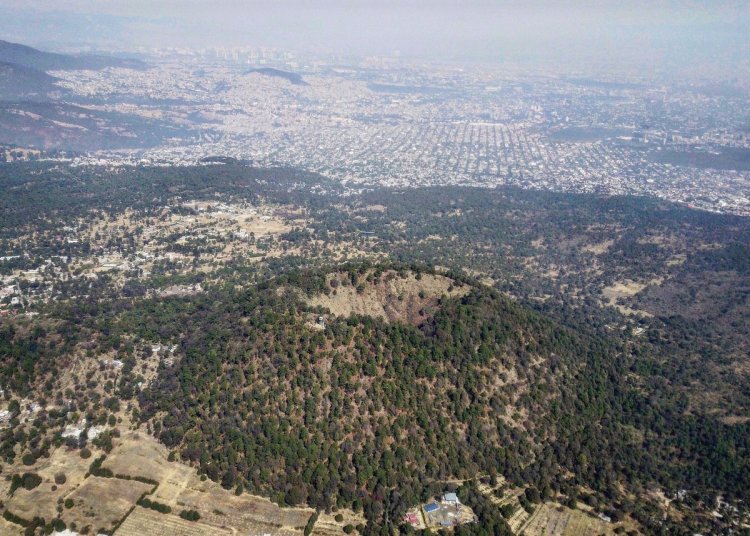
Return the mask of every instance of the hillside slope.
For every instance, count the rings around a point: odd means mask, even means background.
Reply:
[[[161,440],[214,479],[230,487],[242,481],[248,489],[283,494],[291,505],[306,501],[322,510],[338,503],[364,508],[368,518],[380,526],[378,503],[383,491],[396,487],[407,502],[415,502],[425,480],[467,478],[496,470],[511,477],[543,453],[540,449],[547,436],[561,435],[564,431],[539,427],[555,403],[567,406],[572,403],[560,377],[576,378],[584,366],[593,372],[602,366],[605,351],[594,342],[575,338],[489,290],[477,286],[463,296],[448,300],[419,328],[398,322],[388,324],[372,316],[331,319],[322,332],[305,327],[306,308],[290,294],[270,290],[248,293],[200,315],[184,334],[185,357],[168,369],[139,397],[143,418],[150,419]],[[579,418],[597,420],[600,405],[592,404]],[[160,314],[156,310],[142,317],[145,330]],[[550,469],[546,479],[561,475]],[[571,348],[557,339],[570,339]]]
[[[0,100],[8,101],[29,100],[47,100],[51,93],[61,94],[64,90],[54,84],[57,79],[41,71],[12,63],[0,62]]]
[[[156,120],[112,112],[107,112],[56,101],[25,102],[0,103],[0,143],[5,143],[47,150],[54,149],[77,151],[147,147],[155,145],[166,135],[182,132],[177,128]]]
[[[0,61],[12,63],[42,71],[59,70],[78,70],[83,69],[98,70],[108,67],[118,67],[138,69],[146,68],[146,64],[138,60],[128,59],[97,55],[84,55],[76,56],[46,52],[24,45],[0,40]]]
[[[744,448],[729,427],[716,436],[699,431],[710,424],[677,415],[669,408],[650,407],[644,394],[628,385],[628,355],[609,342],[564,328],[480,285],[461,296],[445,300],[419,328],[399,321],[389,323],[370,315],[330,318],[322,331],[309,328],[310,309],[284,290],[283,277],[278,284],[265,285],[216,307],[201,307],[161,331],[181,341],[185,357],[163,371],[139,399],[143,415],[161,440],[208,475],[230,487],[241,481],[249,489],[278,496],[290,504],[305,502],[322,509],[337,503],[363,509],[373,526],[381,526],[417,501],[427,482],[468,478],[498,472],[514,483],[532,483],[539,489],[566,490],[578,482],[619,497],[621,486],[644,490],[653,485],[720,486],[739,491],[743,485],[734,472],[718,471],[713,464],[720,452],[730,467]],[[164,315],[158,303],[137,315],[144,334],[159,328],[151,322]],[[396,491],[392,512],[381,511],[383,496]],[[320,275],[308,288],[325,288],[327,277]],[[367,286],[365,269],[352,284]],[[694,453],[715,450],[713,456],[695,460]],[[127,314],[124,320],[131,330],[137,319]],[[685,462],[692,466],[689,477],[679,467]]]

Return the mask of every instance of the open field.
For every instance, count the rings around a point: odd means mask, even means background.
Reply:
[[[18,525],[11,523],[0,517],[0,535],[5,536],[19,536],[23,534],[24,530]]]
[[[614,239],[609,239],[601,242],[590,244],[583,246],[583,250],[594,254],[599,255],[607,252],[615,242]]]
[[[222,536],[234,534],[234,532],[228,529],[214,527],[201,522],[195,522],[187,521],[174,514],[163,514],[146,508],[136,507],[116,532],[116,536]]]
[[[62,509],[62,518],[69,527],[76,527],[78,531],[87,527],[91,530],[110,530],[124,519],[116,534],[154,536],[185,536],[200,535],[219,536],[227,534],[290,536],[299,536],[314,511],[308,508],[282,508],[265,498],[248,494],[238,496],[209,480],[201,480],[195,469],[182,463],[168,461],[168,449],[142,430],[128,430],[125,423],[118,426],[121,436],[116,439],[114,448],[103,464],[103,468],[111,470],[115,477],[109,478],[86,475],[94,458],[82,459],[78,450],[64,447],[53,450],[49,458],[41,458],[34,466],[13,468],[12,472],[32,471],[42,476],[42,483],[32,490],[20,488],[6,502],[6,507],[15,514],[27,520],[39,515],[48,521],[58,516],[58,505],[67,499],[72,500],[72,507]],[[345,524],[356,526],[365,520],[359,515],[342,508],[343,521],[337,522],[334,514],[321,513],[315,532],[322,536],[342,535]],[[172,514],[164,514],[135,505],[144,494],[154,501],[171,506]],[[0,535],[21,533],[21,527],[0,519]],[[197,510],[202,518],[196,522],[186,521],[177,515],[183,510]],[[116,476],[145,478],[160,482],[155,490],[152,484]],[[3,479],[0,483],[0,493],[7,495],[9,483]],[[65,474],[64,484],[55,485],[55,474]]]
[[[522,528],[520,534],[527,536],[583,536],[614,535],[617,527],[631,528],[624,523],[609,523],[598,518],[594,514],[568,508],[557,503],[547,502],[538,507]]]
[[[658,278],[645,283],[641,283],[630,280],[619,282],[607,287],[602,290],[602,295],[606,304],[615,307],[624,315],[631,315],[652,316],[650,312],[633,309],[622,305],[618,303],[618,298],[629,298],[638,294],[650,285],[660,285],[663,280]]]
[[[522,529],[530,518],[530,514],[523,508],[519,507],[515,511],[511,517],[508,521],[508,525],[509,525],[514,534],[520,534]]]
[[[610,286],[603,289],[603,295],[611,301],[621,297],[630,297],[635,295],[642,291],[647,285],[643,283],[627,280],[628,281],[617,282]]]
[[[579,536],[612,535],[618,526],[630,530],[635,527],[631,520],[627,519],[620,523],[608,523],[596,516],[594,512],[568,508],[556,502],[548,502],[536,505],[533,513],[529,514],[520,504],[518,497],[524,491],[519,488],[506,489],[502,496],[495,495],[494,490],[502,489],[503,479],[495,488],[483,483],[479,485],[479,490],[499,507],[509,503],[515,507],[514,513],[507,521],[513,533],[526,536]],[[581,508],[586,507],[581,503]]]
[[[129,511],[140,497],[152,489],[152,485],[136,481],[131,481],[114,478],[104,478],[89,476],[82,485],[67,497],[73,500],[75,506],[66,513],[65,518],[69,525],[71,520],[79,527],[91,526],[95,530],[100,528],[109,529],[120,521]]]
[[[281,508],[267,499],[247,494],[237,497],[230,491],[226,491],[214,483],[206,481],[203,491],[188,486],[178,494],[174,503],[173,510],[184,509],[194,509],[201,513],[201,521],[216,527],[229,526],[243,534],[268,534],[282,536],[290,536],[299,533],[305,526],[313,511],[309,509],[295,508]],[[157,494],[157,501],[161,497]]]
[[[499,508],[507,504],[511,504],[515,509],[511,517],[507,521],[514,534],[518,534],[522,527],[524,526],[531,515],[520,505],[518,498],[524,491],[522,488],[512,488],[505,490],[502,496],[495,495],[495,491],[503,488],[505,480],[501,477],[497,486],[493,487],[483,483],[479,484],[478,489],[493,503]]]
[[[181,463],[167,461],[168,450],[154,438],[140,431],[130,431],[123,434],[120,442],[103,465],[115,473],[147,477],[158,481],[159,485],[149,499],[171,506],[174,514],[186,509],[193,509],[201,513],[201,523],[217,528],[230,527],[244,534],[252,533],[265,534],[290,534],[303,529],[312,513],[312,509],[292,508],[281,508],[267,499],[247,494],[238,497],[211,481],[200,479],[195,469]]]
[[[321,294],[307,300],[310,305],[326,308],[335,316],[347,316],[354,314],[374,316],[390,322],[399,321],[415,324],[419,324],[431,314],[438,306],[438,300],[442,297],[464,296],[469,290],[469,286],[455,286],[450,278],[440,275],[423,274],[419,279],[412,272],[402,278],[393,271],[387,271],[380,276],[379,281],[364,282],[364,275],[362,286],[359,290],[347,280],[347,274],[334,274],[328,278],[329,285],[335,288],[328,294]]]
[[[312,534],[318,536],[340,536],[343,532],[343,527],[349,524],[355,527],[359,524],[364,524],[365,520],[361,514],[357,514],[349,509],[339,508],[337,512],[329,514],[321,511],[317,520]],[[335,520],[336,515],[341,515],[343,519],[339,522]]]
[[[6,467],[4,472],[10,473],[36,472],[42,479],[42,483],[31,491],[23,488],[16,490],[13,496],[5,501],[8,509],[15,514],[27,519],[38,516],[49,520],[57,516],[57,500],[65,497],[84,482],[84,478],[91,461],[80,458],[77,451],[69,451],[63,447],[52,452],[49,458],[41,458],[33,467]],[[0,492],[6,497],[9,490],[9,483],[3,479],[0,485]],[[55,484],[54,477],[59,473],[64,474],[66,479],[64,484]]]
[[[145,477],[163,483],[166,475],[175,471],[180,464],[167,461],[168,449],[144,432],[140,431],[124,431],[116,445],[102,466],[111,470],[115,474]],[[189,471],[190,467],[182,466]]]

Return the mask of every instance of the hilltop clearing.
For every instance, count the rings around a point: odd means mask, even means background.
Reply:
[[[387,322],[401,322],[416,325],[420,324],[433,315],[443,299],[461,297],[468,293],[471,288],[461,282],[457,282],[443,275],[433,274],[398,273],[392,269],[381,273],[373,271],[361,275],[337,272],[326,277],[326,284],[331,289],[326,293],[321,293],[307,299],[308,305],[326,308],[335,316],[365,315],[380,318]]]

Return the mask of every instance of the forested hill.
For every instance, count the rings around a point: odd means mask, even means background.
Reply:
[[[628,348],[560,326],[482,286],[476,284],[464,297],[444,300],[436,313],[418,326],[383,321],[368,316],[328,317],[324,329],[312,329],[308,322],[321,311],[310,311],[288,287],[301,284],[309,292],[334,292],[325,276],[307,273],[290,276],[240,294],[200,303],[166,304],[155,301],[136,314],[124,314],[120,325],[146,339],[156,332],[180,342],[186,357],[173,367],[162,370],[158,382],[139,396],[143,415],[163,442],[229,488],[240,483],[250,489],[278,495],[277,500],[328,508],[335,504],[364,508],[372,527],[387,526],[386,519],[396,520],[433,482],[499,473],[514,482],[531,484],[548,496],[559,491],[571,494],[577,485],[589,485],[611,497],[620,514],[638,509],[618,492],[621,485],[643,490],[654,484],[748,493],[747,434],[735,426],[714,430],[713,424],[674,413],[680,408],[662,406],[628,384],[632,357]],[[406,277],[405,272],[363,267],[335,276],[336,285],[370,286],[383,278]],[[382,511],[386,496],[390,511]]]
[[[293,85],[307,85],[307,84],[299,73],[290,72],[268,67],[263,67],[261,68],[254,68],[247,71],[246,74],[251,74],[256,73],[264,76],[278,78],[286,80]]]
[[[49,98],[49,94],[53,92],[62,93],[62,88],[55,86],[55,78],[43,72],[30,68],[14,64],[0,61],[0,101],[27,100],[45,100]]]
[[[599,456],[608,444],[595,425],[609,403],[601,387],[606,383],[607,368],[619,362],[616,349],[560,328],[484,287],[474,287],[462,298],[445,300],[433,317],[418,326],[383,321],[369,316],[328,317],[324,329],[311,328],[308,321],[323,311],[309,311],[288,287],[298,282],[310,292],[334,292],[319,274],[299,274],[204,307],[191,304],[167,326],[170,338],[181,341],[186,355],[175,367],[164,370],[157,383],[139,396],[143,419],[150,419],[159,439],[229,488],[241,481],[248,489],[281,494],[288,503],[308,502],[322,510],[339,503],[363,508],[374,526],[385,526],[383,515],[395,519],[422,494],[426,483],[498,472],[516,480],[535,474],[541,487],[563,484],[561,460],[544,460],[550,467],[542,473],[526,466],[553,453],[547,442],[565,442],[567,434],[582,434],[598,454],[589,457],[598,463],[621,458],[612,454]],[[335,278],[335,286],[377,284],[380,279],[406,277],[405,271],[354,269]],[[153,303],[150,310],[139,313],[141,337],[164,328],[162,304]],[[381,512],[386,494],[393,494],[390,512]],[[135,330],[136,317],[127,315],[121,321]]]
[[[70,55],[46,52],[24,45],[0,40],[0,61],[11,63],[42,71],[84,69],[98,70],[108,67],[119,67],[139,69],[145,68],[146,64],[138,60],[96,55]]]

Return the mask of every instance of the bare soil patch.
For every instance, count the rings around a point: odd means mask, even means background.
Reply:
[[[604,288],[602,294],[607,304],[616,308],[623,314],[628,315],[654,316],[646,311],[634,309],[623,305],[617,302],[621,298],[630,298],[638,294],[651,285],[659,285],[664,281],[658,278],[644,283],[630,280],[626,280],[621,282],[617,282],[610,286]]]
[[[117,531],[115,536],[222,536],[234,534],[230,529],[214,527],[201,522],[194,522],[185,520],[174,514],[163,514],[150,509],[136,507]]]
[[[465,295],[470,291],[470,287],[458,284],[450,278],[441,275],[423,274],[419,276],[409,273],[402,277],[394,271],[386,271],[377,279],[370,281],[363,280],[361,284],[353,285],[347,279],[347,274],[333,274],[328,277],[328,284],[334,289],[328,294],[321,294],[309,299],[308,304],[322,307],[329,310],[334,316],[366,315],[380,318],[388,322],[402,322],[417,325],[433,315],[437,309],[441,298],[458,297]]]
[[[586,536],[613,535],[617,527],[623,526],[623,523],[609,523],[600,519],[594,515],[577,510],[571,509],[554,502],[541,504],[530,518],[522,530],[522,534],[526,536]]]
[[[69,526],[71,521],[75,522],[78,527],[90,526],[93,530],[104,529],[110,529],[120,521],[130,510],[142,495],[150,491],[154,486],[133,480],[125,480],[114,478],[103,478],[91,476],[84,481],[85,482],[67,497],[74,501],[74,506],[63,515]]]

